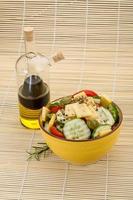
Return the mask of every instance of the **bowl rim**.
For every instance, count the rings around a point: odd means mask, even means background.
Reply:
[[[116,127],[111,131],[109,133],[98,138],[93,139],[91,138],[92,139],[78,140],[72,140],[64,138],[54,135],[50,133],[48,133],[47,129],[46,131],[41,122],[41,116],[42,112],[40,115],[38,121],[39,121],[39,125],[44,132],[48,135],[55,138],[63,141],[72,142],[93,142],[97,140],[99,140],[112,134],[121,126],[123,120],[123,116],[122,112],[120,108],[117,104],[112,101],[114,105],[118,108],[119,114],[119,121]],[[62,97],[59,98],[52,101],[52,102],[56,101],[62,98],[64,97]],[[74,96],[72,95],[69,95],[65,96],[65,97],[70,96]]]

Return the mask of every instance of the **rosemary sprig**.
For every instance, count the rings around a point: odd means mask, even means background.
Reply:
[[[47,144],[45,143],[38,143],[38,145],[43,145],[41,146],[32,146],[32,150],[30,152],[28,151],[26,152],[30,155],[29,156],[27,160],[35,159],[39,161],[40,161],[40,158],[43,154],[45,158],[45,154],[48,149],[49,151],[49,148]]]

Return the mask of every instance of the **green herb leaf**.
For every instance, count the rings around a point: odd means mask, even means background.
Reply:
[[[51,102],[49,105],[49,107],[57,106],[61,105],[60,104],[59,100],[58,102]]]
[[[49,148],[47,144],[45,143],[38,143],[38,145],[43,145],[41,146],[32,146],[32,148],[31,152],[27,152],[29,151],[26,152],[30,155],[29,156],[27,160],[35,159],[39,161],[40,161],[41,155],[45,154],[43,155],[45,155],[46,151],[50,149]]]
[[[63,106],[68,104],[71,103],[72,97],[70,96],[66,96],[68,97],[63,97],[60,101],[60,105],[64,105]]]

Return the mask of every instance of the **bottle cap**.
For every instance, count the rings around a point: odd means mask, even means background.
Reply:
[[[60,51],[58,52],[52,57],[55,63],[59,61],[64,59],[64,56],[62,52]]]
[[[32,27],[24,27],[24,37],[26,41],[32,41],[33,40],[33,36],[34,28]]]

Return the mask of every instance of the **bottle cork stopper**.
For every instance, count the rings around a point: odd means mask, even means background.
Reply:
[[[33,40],[33,36],[34,28],[32,27],[24,27],[24,37],[26,41],[32,41]]]
[[[56,53],[53,57],[53,59],[55,63],[59,61],[64,59],[64,56],[62,52],[60,51]]]

